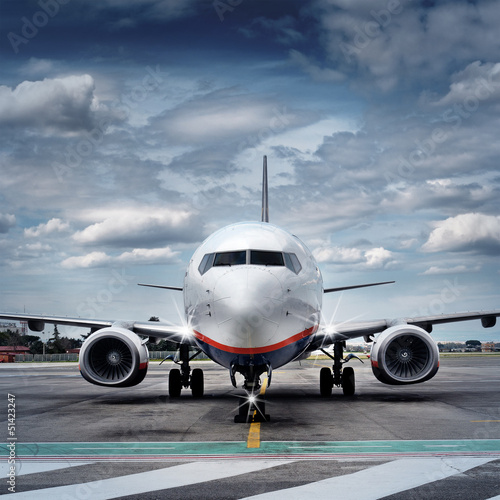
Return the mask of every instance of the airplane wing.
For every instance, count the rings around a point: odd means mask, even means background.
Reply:
[[[343,291],[354,289],[369,287],[395,283],[395,281],[388,281],[386,282],[381,282],[365,284],[355,285],[345,286],[332,288],[328,288],[324,289],[324,293],[327,293]]]
[[[59,326],[67,326],[88,328],[94,331],[103,328],[110,327],[114,325],[120,324],[139,335],[149,336],[189,345],[196,345],[192,339],[192,335],[185,326],[170,325],[162,322],[125,322],[110,320],[87,319],[37,315],[11,314],[0,313],[0,319],[4,319],[27,322],[29,329],[38,332],[42,332],[46,324],[56,324]]]
[[[496,322],[496,318],[500,316],[500,310],[489,311],[469,312],[407,318],[394,319],[392,320],[386,319],[356,322],[347,322],[329,325],[320,326],[311,345],[313,349],[324,347],[334,342],[363,337],[368,341],[370,337],[387,329],[393,326],[400,325],[415,325],[431,333],[433,324],[438,324],[456,322],[480,319],[483,327],[487,328],[495,326]]]

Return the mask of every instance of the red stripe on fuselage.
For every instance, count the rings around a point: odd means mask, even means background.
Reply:
[[[195,337],[201,341],[210,345],[220,350],[236,354],[246,354],[250,355],[255,354],[262,354],[280,349],[311,335],[317,331],[317,325],[314,326],[299,333],[283,341],[268,346],[249,348],[244,348],[229,346],[220,343],[210,338],[193,329]]]

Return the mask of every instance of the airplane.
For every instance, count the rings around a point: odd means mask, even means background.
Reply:
[[[169,395],[173,398],[179,397],[183,388],[190,389],[194,397],[202,397],[204,393],[204,374],[201,368],[190,369],[190,361],[201,352],[228,370],[231,383],[237,388],[236,375],[243,375],[246,395],[242,399],[234,422],[266,421],[270,418],[265,412],[265,403],[259,393],[262,375],[267,375],[266,385],[271,385],[272,371],[292,361],[306,359],[314,350],[321,350],[334,361],[332,368],[324,367],[320,370],[319,390],[322,397],[331,396],[333,387],[341,387],[344,395],[351,396],[355,393],[355,377],[353,367],[343,367],[354,355],[343,356],[347,340],[362,337],[371,344],[370,360],[373,373],[378,380],[386,384],[399,385],[422,383],[435,376],[439,367],[439,349],[430,334],[434,324],[480,319],[484,328],[494,327],[500,310],[446,314],[429,316],[324,324],[321,314],[323,294],[327,293],[388,284],[394,281],[324,288],[321,272],[312,253],[298,237],[269,222],[267,158],[263,158],[262,209],[261,222],[242,222],[226,226],[209,236],[195,251],[188,265],[182,287],[145,284],[138,285],[183,292],[186,321],[184,325],[171,325],[164,322],[118,321],[15,314],[0,314],[0,318],[27,322],[30,330],[41,332],[47,324],[90,328],[92,333],[83,343],[79,358],[79,369],[84,379],[93,384],[108,387],[130,387],[142,382],[148,370],[148,343],[164,338],[178,344],[178,354],[174,360],[180,367],[170,369],[168,380]],[[333,355],[325,348],[333,344]]]

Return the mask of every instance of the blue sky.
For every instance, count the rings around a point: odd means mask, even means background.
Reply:
[[[1,311],[144,320],[153,315],[175,322],[182,307],[179,293],[136,287],[136,282],[181,285],[189,257],[204,238],[223,225],[259,218],[262,155],[267,154],[270,172],[270,220],[298,235],[318,257],[326,287],[396,279],[396,285],[325,296],[325,315],[342,321],[499,308],[500,188],[498,128],[500,103],[500,5],[494,1],[335,0],[297,1],[104,0],[96,3],[79,0],[1,1],[0,148],[0,240],[2,284]],[[500,329],[482,330],[476,322],[436,328],[435,339],[500,339]]]

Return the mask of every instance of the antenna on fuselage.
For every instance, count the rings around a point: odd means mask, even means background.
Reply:
[[[263,171],[262,194],[262,213],[261,222],[269,222],[269,217],[268,194],[268,188],[267,165],[267,156],[263,156]]]

